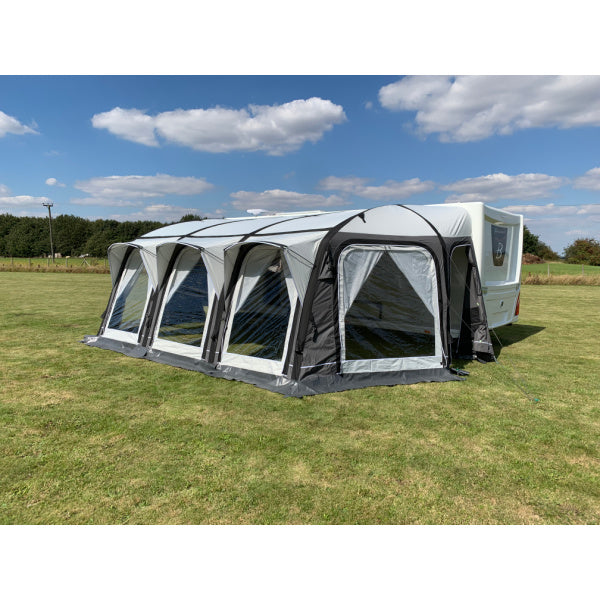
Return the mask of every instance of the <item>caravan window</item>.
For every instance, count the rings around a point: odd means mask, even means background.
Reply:
[[[339,286],[340,334],[343,371],[352,372],[379,370],[415,369],[439,367],[441,360],[441,344],[439,330],[439,314],[436,270],[431,254],[423,248],[400,246],[350,246],[341,253],[339,267]]]
[[[157,336],[154,346],[158,348],[163,347],[160,342],[176,343],[200,348],[202,344],[204,331],[208,316],[212,287],[200,250],[188,248],[181,252],[171,273],[167,290],[164,299],[158,327]],[[181,347],[177,348],[170,348],[166,345],[163,349],[181,351]]]
[[[138,334],[149,293],[149,278],[138,248],[131,252],[124,270],[120,279],[116,298],[107,328],[130,334]],[[128,341],[135,341],[132,335]]]
[[[233,308],[225,339],[223,363],[270,373],[280,373],[291,326],[291,315],[297,299],[297,292],[281,248],[263,245],[254,247],[246,256],[233,298]]]

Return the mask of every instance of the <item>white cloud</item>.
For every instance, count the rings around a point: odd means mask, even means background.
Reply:
[[[289,210],[325,209],[345,205],[349,203],[342,198],[335,195],[325,196],[317,194],[307,194],[277,189],[260,192],[244,191],[240,191],[230,194],[233,199],[232,206],[239,210],[246,211],[249,209],[261,209],[269,211],[276,211],[283,212]]]
[[[577,238],[586,237],[598,238],[598,223],[600,223],[600,204],[573,205],[568,206],[551,204],[541,205],[515,205],[503,207],[504,210],[524,215],[526,224],[533,233],[540,236],[541,240],[549,245],[556,251],[560,253]]]
[[[159,144],[154,132],[155,127],[154,118],[137,109],[124,109],[116,107],[110,111],[97,114],[92,117],[92,126],[100,129],[105,128],[116,136],[121,137],[127,140],[149,146],[158,146]]]
[[[94,115],[91,122],[95,128],[104,128],[122,138],[149,146],[159,146],[158,135],[167,141],[205,152],[220,153],[235,151],[263,151],[272,155],[281,155],[297,150],[307,141],[315,142],[321,139],[324,133],[332,129],[334,125],[345,121],[346,117],[342,107],[324,99],[314,98],[295,100],[282,105],[252,105],[238,110],[220,107],[205,109],[176,110],[163,112],[153,117],[138,109],[124,109],[117,107],[110,111]]]
[[[600,76],[461,76],[457,77],[435,76],[409,76],[381,88],[379,92],[379,100],[383,107],[396,111],[416,111],[415,122],[417,132],[423,135],[438,134],[441,142],[464,142],[480,140],[496,134],[505,135],[523,129],[546,127],[570,128],[584,126],[600,127]]]
[[[67,186],[63,183],[59,182],[56,178],[50,178],[46,179],[45,183],[50,186],[65,187]]]
[[[38,197],[27,195],[16,195],[18,196],[11,195],[11,191],[5,184],[0,184],[0,213],[7,212],[14,214],[13,209],[15,208],[40,207],[42,203],[51,201],[46,197]]]
[[[70,200],[71,204],[82,206],[115,206],[113,207],[143,206],[143,201],[124,200],[113,198],[91,197],[86,197],[84,198],[74,198]]]
[[[374,201],[384,201],[403,200],[413,195],[430,191],[435,188],[435,184],[430,181],[422,181],[417,178],[401,181],[389,180],[380,186],[374,186],[366,185],[370,179],[350,176],[344,177],[329,176],[319,182],[319,187],[322,189],[339,191],[345,193],[351,194]]]
[[[550,203],[545,205],[516,205],[503,207],[503,210],[505,210],[526,216],[535,217],[539,216],[549,218],[557,218],[565,216],[575,215],[579,214],[580,207],[576,206],[558,206],[553,203]]]
[[[37,197],[26,195],[10,196],[10,191],[6,186],[0,185],[0,214],[4,213],[15,214],[15,211],[20,209],[41,208],[42,203],[51,201],[46,197]],[[28,209],[27,211],[19,213],[21,215],[25,215],[31,213]]]
[[[21,135],[29,133],[35,134],[39,133],[31,128],[22,124],[15,118],[1,111],[0,112],[0,138],[4,137],[8,133],[17,135]]]
[[[76,181],[74,187],[90,195],[90,199],[71,200],[77,204],[84,204],[115,205],[113,201],[137,200],[155,198],[171,195],[191,196],[201,194],[215,187],[203,178],[189,177],[179,177],[163,174],[159,174],[152,176],[141,176],[137,175],[98,177],[83,181]]]
[[[356,190],[364,187],[369,180],[368,178],[363,178],[351,176],[344,177],[328,176],[320,181],[318,185],[320,189],[329,190],[334,190],[342,192],[354,194]]]
[[[583,176],[578,177],[574,181],[573,187],[579,189],[587,189],[596,191],[600,191],[600,167],[599,167],[588,170]]]
[[[446,202],[472,202],[477,201],[489,203],[504,199],[527,200],[550,197],[553,191],[568,183],[567,179],[559,177],[535,173],[529,173],[512,176],[501,173],[497,173],[473,178],[469,178],[439,187],[443,190],[457,193],[446,198]]]
[[[580,205],[579,208],[578,214],[583,215],[593,215],[594,217],[600,215],[600,204],[588,204],[586,205]]]

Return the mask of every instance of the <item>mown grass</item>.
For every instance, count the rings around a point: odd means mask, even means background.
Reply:
[[[222,380],[78,344],[85,334],[95,333],[110,290],[110,277],[52,273],[0,273],[0,523],[50,524],[101,523],[241,523],[541,524],[600,524],[600,408],[598,312],[600,289],[596,287],[523,286],[520,323],[498,330],[499,364],[466,363],[471,375],[464,382],[371,388],[294,400],[242,383]]]

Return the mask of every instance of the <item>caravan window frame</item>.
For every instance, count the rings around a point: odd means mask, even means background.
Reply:
[[[104,336],[113,339],[134,344],[138,343],[147,314],[148,307],[153,288],[151,278],[147,268],[140,248],[134,247],[127,255],[124,268],[123,268],[118,281],[113,301],[107,314],[105,322]],[[146,299],[141,314],[137,332],[130,332],[110,326],[117,303],[122,294],[126,288],[137,275],[140,267],[144,270],[147,280]],[[127,274],[130,269],[130,263],[135,256],[139,257],[140,264],[128,279]]]
[[[216,291],[205,260],[203,249],[191,246],[186,246],[179,253],[170,272],[161,304],[152,336],[152,348],[156,350],[172,353],[196,359],[201,359],[207,342],[207,332],[215,302],[214,301]],[[191,253],[197,253],[202,261],[206,273],[207,281],[207,286],[208,306],[205,318],[202,335],[202,340],[199,346],[177,342],[159,337],[160,328],[166,307],[168,303],[168,297],[174,281],[178,273],[178,267],[182,261]],[[185,280],[185,279],[180,282],[178,289]]]
[[[441,288],[437,263],[432,252],[425,247],[413,243],[401,244],[378,244],[357,243],[347,245],[340,253],[337,261],[338,311],[338,326],[340,345],[340,373],[380,372],[418,370],[439,368],[443,363],[444,356],[441,329],[442,320],[441,316],[440,299]],[[431,292],[429,299],[430,306],[425,305],[433,317],[435,354],[422,356],[351,359],[346,359],[345,319],[352,306],[353,302],[348,306],[345,313],[344,282],[344,261],[349,254],[356,251],[389,252],[397,252],[416,253],[426,258],[432,281]],[[405,278],[411,283],[410,277],[396,263],[396,266]],[[363,281],[359,290],[363,288],[364,284],[368,281],[371,271]],[[382,255],[373,267],[382,259]]]
[[[224,334],[220,364],[278,376],[283,373],[286,359],[294,325],[296,308],[299,297],[297,287],[284,254],[284,247],[276,244],[260,243],[252,247],[243,258],[232,296]],[[284,279],[290,279],[291,287],[286,280],[286,289],[290,305],[290,309],[282,353],[280,360],[276,360],[228,352],[234,320],[239,308],[238,303],[247,267],[253,253],[267,247],[279,251],[284,269],[287,273]],[[294,294],[289,294],[291,288]]]

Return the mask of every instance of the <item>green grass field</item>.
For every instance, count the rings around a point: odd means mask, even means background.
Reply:
[[[109,275],[0,272],[0,385],[0,524],[244,523],[403,524],[600,524],[600,337],[598,331],[600,287],[523,286],[520,324],[498,330],[499,364],[466,363],[471,375],[463,382],[372,388],[299,399],[287,398],[243,383],[221,380],[79,344],[84,335],[96,333],[110,290]]]
[[[595,266],[571,264],[560,262],[551,262],[547,263],[542,263],[526,265],[522,265],[521,271],[523,279],[529,274],[547,276],[548,272],[552,275],[568,275],[577,276],[581,275],[600,276],[600,266]]]

